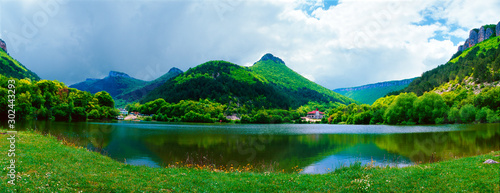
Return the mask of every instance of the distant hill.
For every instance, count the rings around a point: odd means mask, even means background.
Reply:
[[[159,86],[163,84],[168,80],[177,76],[183,73],[183,71],[175,67],[170,69],[167,73],[158,78],[154,80],[149,82],[144,86],[131,91],[120,94],[115,98],[119,99],[123,99],[127,102],[137,101],[139,100],[147,94]]]
[[[71,88],[75,88],[83,91],[87,91],[94,94],[101,91],[105,91],[109,93],[113,98],[123,93],[132,91],[146,85],[147,82],[145,81],[133,78],[126,74],[121,72],[111,71],[108,76],[102,79],[88,79],[84,81],[70,86]]]
[[[36,81],[40,80],[40,77],[35,73],[28,69],[18,61],[12,58],[7,52],[7,50],[6,45],[4,41],[0,39],[0,64],[1,62],[0,70],[0,74],[1,74],[7,77],[11,77],[19,79],[22,79],[27,78]]]
[[[270,54],[267,54],[250,68],[241,66],[225,61],[210,61],[189,70],[183,74],[171,79],[145,96],[142,102],[152,101],[158,98],[162,98],[169,102],[177,102],[181,100],[187,100],[210,99],[225,104],[233,102],[242,105],[250,105],[258,108],[263,107],[281,108],[285,109],[298,107],[305,104],[310,101],[327,102],[331,101],[346,104],[356,102],[350,99],[318,85],[306,79],[287,67],[281,59],[275,57]]]
[[[388,93],[401,90],[407,87],[415,78],[407,79],[396,81],[389,81],[371,84],[356,87],[344,88],[334,89],[333,91],[343,95],[365,104],[372,104],[378,99],[387,95]]]

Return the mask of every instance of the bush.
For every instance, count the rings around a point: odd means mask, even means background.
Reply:
[[[96,109],[92,109],[88,114],[88,118],[91,119],[101,119],[101,115],[99,111]]]
[[[192,111],[188,112],[188,113],[181,117],[181,120],[184,122],[196,122],[209,123],[213,123],[214,121],[210,116],[210,114],[209,113],[205,114],[206,115],[200,114]]]
[[[448,115],[448,121],[451,123],[459,123],[461,121],[460,116],[460,111],[455,107],[453,107],[449,110]]]
[[[87,119],[87,113],[85,112],[85,108],[83,107],[77,107],[73,108],[73,111],[71,116],[72,120],[77,121],[86,121]]]
[[[50,118],[51,117],[50,112],[48,109],[42,106],[41,108],[36,111],[37,115],[37,119],[42,120],[46,120]]]
[[[465,123],[470,123],[474,121],[476,116],[476,109],[473,105],[469,104],[468,104],[464,106],[460,109],[460,117],[462,122]]]
[[[55,120],[60,121],[67,121],[71,120],[71,110],[69,105],[64,103],[59,105],[55,107],[54,107],[52,112],[54,117],[55,117]]]
[[[495,112],[492,110],[491,110],[487,112],[487,116],[486,119],[488,123],[495,123],[500,122],[500,118],[499,114]]]
[[[243,123],[251,123],[254,121],[247,115],[242,115],[240,120],[242,124]]]
[[[487,122],[487,119],[488,111],[492,111],[489,108],[485,107],[481,108],[476,114],[476,121],[483,123]]]

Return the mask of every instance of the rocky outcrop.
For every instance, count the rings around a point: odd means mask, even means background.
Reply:
[[[478,42],[476,43],[479,43],[490,38],[493,34],[493,29],[491,28],[485,28],[485,26],[482,26],[479,31],[478,34],[479,38],[478,36]]]
[[[487,30],[486,28],[485,36],[485,40],[490,38],[494,33],[493,28],[488,28]]]
[[[467,46],[467,48],[473,47],[474,45],[478,43],[478,30],[476,29],[474,29],[470,31],[468,41],[469,39]]]
[[[463,51],[471,47],[475,46],[475,45],[488,39],[494,35],[499,36],[500,34],[500,21],[496,26],[494,25],[495,24],[482,26],[480,29],[472,29],[469,33],[469,38],[465,41],[464,45],[462,45],[458,47],[458,51]]]
[[[483,25],[479,30],[478,35],[478,42],[481,42],[485,40],[485,29]]]
[[[0,40],[0,46],[6,53],[7,51],[7,47],[5,42],[1,39]]]
[[[131,78],[128,74],[121,72],[114,71],[110,71],[109,73],[109,77],[124,77]]]
[[[496,26],[496,36],[500,36],[500,21]]]

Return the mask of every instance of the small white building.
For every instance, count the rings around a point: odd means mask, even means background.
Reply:
[[[128,111],[125,109],[121,108],[119,109],[120,113],[120,114],[124,115],[128,115]]]
[[[314,111],[308,112],[307,114],[307,118],[312,119],[321,119],[323,118],[325,113],[323,112],[318,111],[318,109],[317,109]]]

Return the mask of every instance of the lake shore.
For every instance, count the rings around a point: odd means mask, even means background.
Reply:
[[[328,174],[314,175],[275,173],[229,172],[190,168],[153,168],[142,166],[133,166],[121,163],[110,158],[51,136],[45,136],[32,131],[18,132],[16,146],[17,153],[16,170],[16,185],[3,185],[0,191],[5,192],[55,191],[60,192],[74,191],[123,192],[141,191],[154,192],[216,191],[231,192],[250,192],[261,191],[265,192],[286,191],[342,192],[363,191],[403,192],[412,191],[450,192],[469,191],[494,192],[500,189],[498,172],[500,172],[498,165],[482,163],[489,158],[500,162],[500,151],[493,152],[483,155],[463,158],[429,164],[424,164],[402,168],[384,168],[356,165],[340,169]],[[9,147],[8,135],[1,135],[0,146],[7,151]],[[6,184],[9,179],[7,175],[8,169],[3,169],[0,179]],[[5,154],[0,157],[3,164],[11,159]]]

